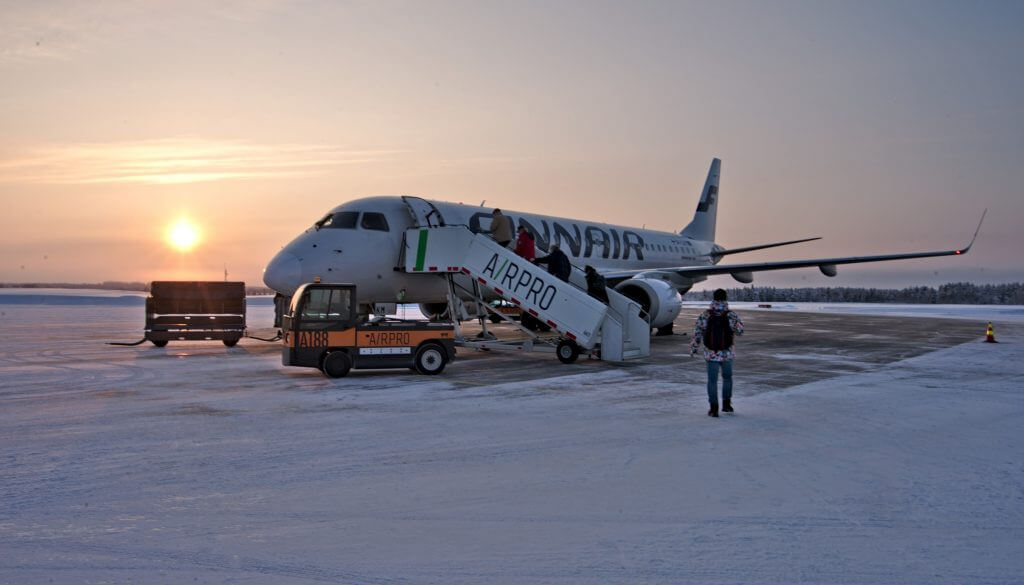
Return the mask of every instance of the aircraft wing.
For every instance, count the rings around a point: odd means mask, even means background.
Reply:
[[[712,256],[722,256],[770,248],[818,240],[822,237],[814,237],[812,238],[807,238],[782,242],[773,243],[721,250],[713,253]]]
[[[969,244],[963,248],[951,250],[921,252],[897,254],[810,259],[773,262],[733,264],[720,264],[704,266],[688,266],[652,268],[633,270],[621,270],[601,271],[602,275],[612,284],[645,273],[672,273],[683,277],[731,274],[740,282],[752,282],[752,272],[792,269],[817,266],[826,276],[836,276],[836,265],[887,261],[966,254],[973,245],[981,226],[980,220],[978,226]],[[985,213],[981,216],[983,221]]]

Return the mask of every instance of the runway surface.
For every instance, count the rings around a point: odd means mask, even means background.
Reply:
[[[595,360],[564,366],[549,354],[521,355],[464,351],[442,376],[426,377],[403,371],[356,372],[342,380],[327,380],[314,370],[281,367],[278,346],[246,340],[231,350],[214,342],[114,348],[103,341],[139,337],[141,307],[0,305],[0,583],[637,583],[849,583],[1022,582],[1024,532],[1024,332],[1020,325],[999,325],[1001,344],[980,344],[985,324],[966,320],[747,311],[736,364],[736,416],[706,418],[703,360],[688,357],[688,329],[697,311],[689,308],[679,317],[676,336],[652,339],[652,359],[618,368]],[[250,323],[269,322],[267,308],[254,308]]]

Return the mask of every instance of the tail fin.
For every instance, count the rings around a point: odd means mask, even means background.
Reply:
[[[721,161],[717,158],[713,158],[694,217],[688,225],[680,231],[680,235],[700,240],[714,241],[716,221]]]

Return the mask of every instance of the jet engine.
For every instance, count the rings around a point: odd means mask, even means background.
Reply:
[[[419,308],[422,314],[431,321],[441,321],[449,318],[448,303],[441,303],[435,302],[433,303],[423,303],[419,304]]]
[[[450,316],[447,303],[436,302],[419,304],[419,309],[423,315],[432,321],[441,321],[448,320]],[[456,299],[457,305],[456,311],[459,321],[476,318],[478,313],[477,307],[475,302],[469,302],[462,299]]]
[[[647,278],[634,278],[623,281],[614,287],[616,291],[641,305],[642,309],[650,316],[650,323],[653,328],[657,328],[659,335],[671,334],[674,320],[681,310],[681,297],[675,287],[662,280]]]

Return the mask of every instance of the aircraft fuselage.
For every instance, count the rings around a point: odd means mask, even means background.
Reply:
[[[445,300],[445,284],[433,275],[418,275],[397,271],[405,230],[418,225],[410,208],[400,196],[358,199],[336,207],[322,220],[287,244],[266,267],[264,278],[266,283],[279,293],[290,294],[301,284],[319,277],[325,282],[344,282],[358,285],[362,302],[437,302]],[[600,271],[653,269],[677,266],[711,265],[719,259],[712,253],[721,249],[712,242],[691,239],[675,233],[502,209],[504,214],[511,217],[516,227],[523,226],[534,236],[538,256],[545,255],[551,244],[558,244],[575,266],[591,265]],[[464,225],[474,232],[489,233],[493,209],[447,202],[417,200],[436,209],[446,225]],[[688,290],[697,279],[678,278],[671,283],[681,292]]]

